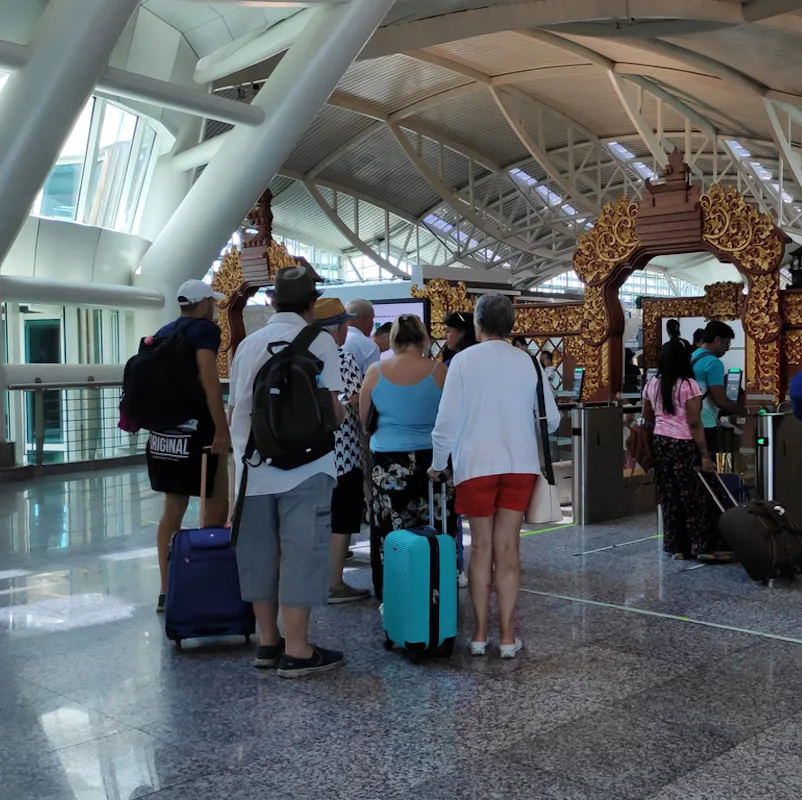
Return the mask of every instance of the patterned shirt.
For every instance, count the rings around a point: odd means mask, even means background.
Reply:
[[[346,416],[341,426],[337,431],[335,437],[335,464],[338,476],[342,476],[353,470],[363,466],[363,446],[362,441],[363,431],[357,408],[352,405],[346,405]],[[347,401],[355,394],[360,392],[362,380],[360,368],[354,356],[340,347],[339,352],[341,373],[344,389],[341,399]]]
[[[680,379],[674,389],[674,402],[675,412],[672,416],[663,410],[660,378],[656,377],[648,381],[643,392],[643,397],[649,401],[654,412],[655,420],[654,434],[680,440],[693,440],[693,434],[687,419],[687,400],[702,396],[702,391],[697,381],[690,379]]]

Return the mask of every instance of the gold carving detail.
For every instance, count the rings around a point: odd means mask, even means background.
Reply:
[[[739,282],[719,282],[705,286],[705,299],[707,307],[706,317],[725,321],[739,319],[743,310],[744,298],[744,285]]]
[[[688,298],[643,300],[643,349],[648,367],[656,367],[659,351],[660,331],[659,327],[661,319],[689,317],[693,316],[706,317],[707,307],[706,298]]]
[[[586,343],[583,362],[579,364],[585,366],[585,373],[583,389],[583,399],[588,399],[595,398],[599,393],[604,384],[603,377],[603,357],[602,352],[609,349],[608,343],[601,347],[595,346],[588,346]]]
[[[608,203],[604,207],[594,227],[580,238],[573,262],[574,269],[582,282],[589,286],[596,286],[608,280],[615,269],[625,263],[635,251],[640,243],[636,234],[635,221],[639,205],[623,197],[614,206]]]
[[[215,274],[212,281],[212,290],[225,294],[227,299],[220,304],[224,307],[228,303],[232,295],[240,289],[243,279],[243,275],[241,263],[241,253],[235,246],[223,256],[220,268]]]
[[[802,365],[802,330],[790,330],[785,333],[783,338],[784,342],[783,350],[787,364],[794,366],[798,366]]]
[[[465,283],[460,281],[455,286],[443,279],[432,279],[426,283],[422,289],[416,284],[412,285],[410,292],[412,297],[419,298],[428,298],[430,302],[431,332],[434,339],[442,339],[445,335],[445,327],[442,320],[449,314],[456,311],[473,312],[474,302],[468,295]]]
[[[755,351],[753,381],[752,388],[760,394],[769,395],[780,397],[780,374],[781,364],[780,339],[778,338],[770,342],[764,343],[752,342]]]
[[[221,343],[217,357],[217,368],[219,377],[224,379],[230,377],[230,363],[231,333],[230,320],[226,309],[235,293],[239,291],[243,280],[243,276],[241,264],[241,255],[238,249],[235,247],[223,256],[220,268],[214,276],[212,282],[212,290],[225,294],[226,300],[217,303],[220,310],[217,321],[221,334]]]
[[[582,324],[583,304],[569,304],[542,306],[526,304],[515,306],[515,325],[513,333],[517,334],[554,336],[555,335],[579,333]]]
[[[603,286],[587,285],[585,288],[584,317],[581,328],[582,335],[589,344],[598,347],[608,338],[610,330],[610,320],[605,301],[605,291]]]
[[[744,328],[746,333],[758,342],[767,342],[776,339],[780,334],[782,326],[782,320],[780,314],[780,278],[778,270],[771,273],[750,276],[750,284],[743,316]]]
[[[784,252],[783,240],[769,215],[762,213],[755,207],[747,203],[743,196],[734,188],[725,191],[718,185],[713,185],[708,193],[700,198],[703,211],[703,238],[724,254],[731,256],[741,269],[753,274],[769,273],[775,270]]]
[[[802,327],[802,292],[785,291],[783,294],[783,318],[786,326],[797,327]]]
[[[566,356],[569,356],[575,359],[578,365],[582,365],[584,361],[586,346],[584,339],[581,336],[575,335],[563,337],[563,348]]]
[[[278,243],[272,238],[270,244],[264,255],[267,260],[268,277],[270,281],[274,280],[278,270],[289,267],[300,266],[304,263],[290,254],[283,243]]]

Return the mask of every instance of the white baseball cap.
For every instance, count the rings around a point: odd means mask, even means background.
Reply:
[[[177,294],[177,300],[180,306],[185,306],[192,305],[206,299],[213,299],[217,301],[222,301],[227,298],[224,294],[213,291],[210,285],[201,280],[194,279],[184,282],[179,288]]]

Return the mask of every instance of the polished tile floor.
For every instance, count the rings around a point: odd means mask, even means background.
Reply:
[[[375,603],[327,608],[314,616],[315,640],[344,648],[350,660],[343,670],[303,682],[286,682],[251,668],[248,651],[238,642],[218,642],[176,651],[166,640],[153,606],[158,586],[153,540],[159,504],[140,470],[0,488],[0,797],[10,800],[241,800],[503,799],[508,800],[713,800],[798,798],[802,792],[802,585],[753,586],[738,566],[711,567],[671,561],[662,556],[652,516],[592,527],[552,526],[522,538],[524,571],[519,623],[529,649],[516,660],[471,659],[462,643],[450,662],[411,666],[400,654],[384,652]],[[357,560],[346,579],[368,586],[368,567]],[[470,612],[463,592],[462,633],[470,629]]]

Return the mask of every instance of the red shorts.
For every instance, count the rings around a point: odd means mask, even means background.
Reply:
[[[530,474],[503,474],[474,478],[459,484],[456,488],[456,513],[468,517],[491,517],[501,508],[521,512],[526,512],[538,475]]]

